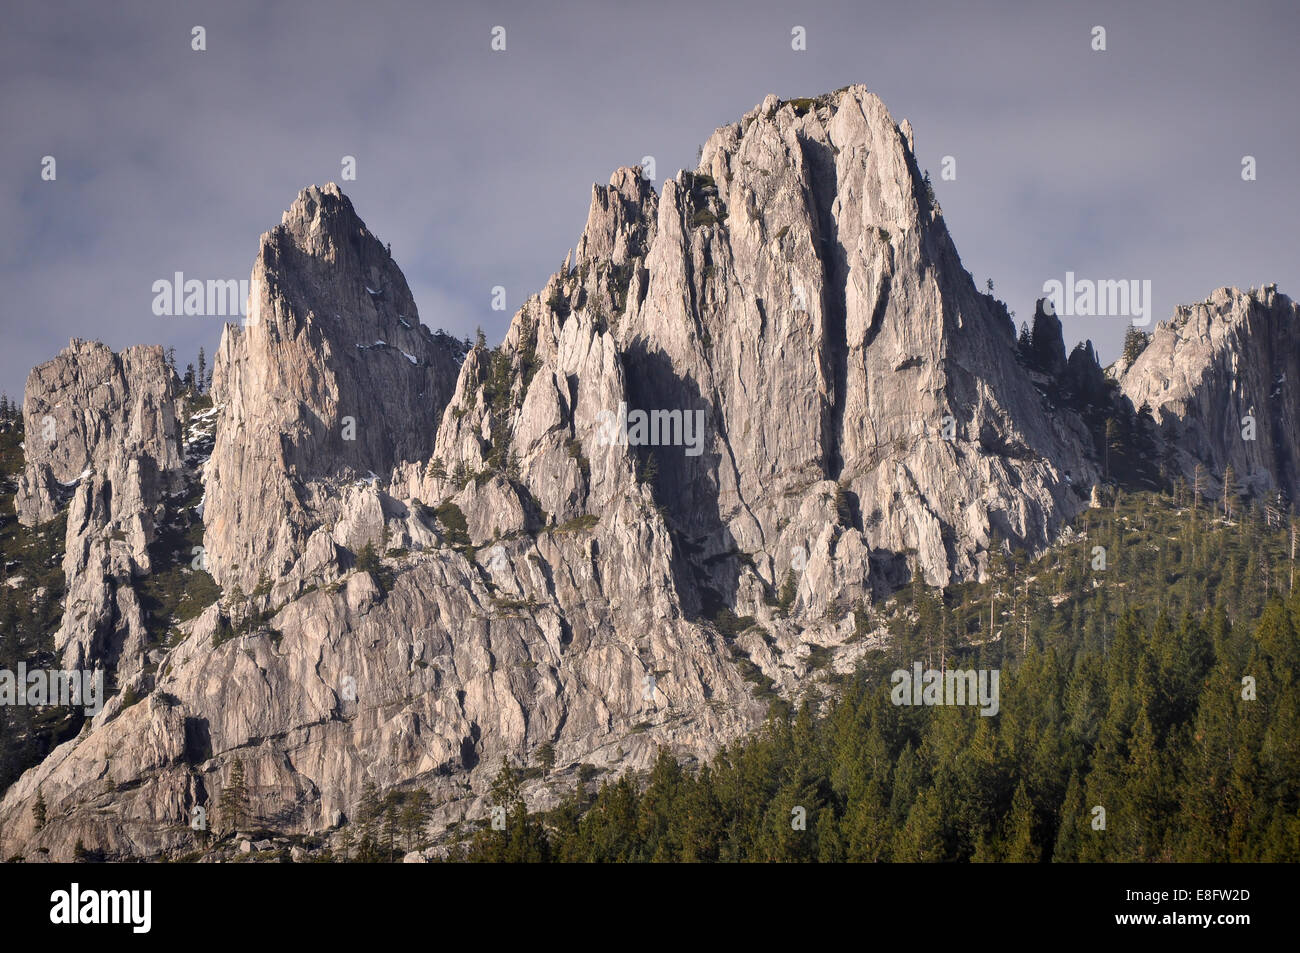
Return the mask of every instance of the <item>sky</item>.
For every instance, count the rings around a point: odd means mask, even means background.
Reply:
[[[1296,222],[1300,220],[1299,6],[1291,2],[1002,3],[998,2],[588,2],[458,3],[336,0],[248,2],[6,0],[0,15],[0,389],[18,398],[28,371],[80,336],[120,347],[147,342],[175,346],[180,366],[218,345],[223,318],[155,316],[153,284],[178,272],[203,280],[248,277],[259,242],[305,185],[337,181],[406,274],[424,323],[464,338],[481,326],[492,343],[502,339],[512,312],[558,268],[585,225],[593,183],[606,183],[613,169],[654,155],[657,183],[695,165],[698,145],[773,92],[784,100],[862,82],[914,128],[918,161],[930,174],[963,264],[1024,320],[1049,279],[1150,280],[1155,322],[1224,285],[1299,291]],[[1091,338],[1105,364],[1117,357],[1128,317],[1064,317],[1067,343]],[[491,310],[493,287],[505,287],[507,311]],[[1254,156],[1256,179],[1242,180],[1243,156]],[[343,180],[343,156],[356,159],[356,180]],[[206,50],[192,50],[194,26],[204,27]],[[794,27],[804,27],[806,50],[791,49]],[[505,29],[505,51],[492,50],[494,27]],[[55,157],[55,179],[42,178],[45,156]],[[945,155],[955,160],[956,178],[942,179]],[[1105,51],[1094,50],[1096,25],[1105,28]]]

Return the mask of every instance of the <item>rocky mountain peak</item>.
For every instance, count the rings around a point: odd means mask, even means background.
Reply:
[[[717,129],[703,148],[699,169],[665,182],[641,283],[618,326],[634,407],[701,409],[708,420],[705,450],[693,457],[659,451],[655,456],[664,502],[708,562],[736,549],[751,554],[764,585],[780,585],[794,554],[816,549],[836,584],[806,573],[809,602],[843,604],[872,591],[866,553],[915,553],[916,564],[932,583],[973,573],[993,530],[1035,549],[1045,545],[1057,525],[1077,507],[1069,479],[1086,480],[1090,467],[1076,428],[1043,417],[1038,394],[1015,357],[1013,328],[1004,306],[976,290],[952,245],[937,204],[914,159],[912,136],[864,86],[852,86],[825,96],[782,101],[770,95],[739,122]],[[745,584],[734,572],[709,580],[723,594]]]
[[[370,233],[336,185],[304,189],[275,228],[263,236],[253,271],[246,327],[227,326],[214,365],[212,395],[220,411],[213,454],[208,462],[205,542],[216,579],[226,585],[237,582],[247,591],[265,576],[273,582],[287,575],[298,578],[334,564],[340,554],[320,528],[335,491],[311,489],[316,480],[365,480],[386,475],[399,461],[427,459],[434,445],[440,416],[450,397],[463,351],[461,343],[423,327],[403,274],[385,247]],[[308,565],[299,565],[313,536],[319,538]]]
[[[608,186],[593,185],[591,205],[587,222],[577,248],[576,263],[606,260],[616,266],[625,266],[631,258],[642,258],[651,237],[659,198],[640,167],[621,167],[613,173]]]

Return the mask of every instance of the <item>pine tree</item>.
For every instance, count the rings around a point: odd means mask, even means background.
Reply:
[[[363,787],[361,799],[357,811],[358,839],[358,860],[367,861],[377,859],[377,853],[380,821],[382,814],[382,807],[377,787],[373,780],[367,780]]]
[[[218,808],[223,824],[229,833],[237,832],[248,818],[248,794],[245,781],[244,767],[241,759],[236,758],[233,763],[228,781],[222,790],[218,804]]]
[[[426,828],[430,819],[432,808],[431,798],[427,790],[418,789],[408,794],[402,807],[400,820],[406,839],[407,848],[414,850],[423,849],[426,841]]]
[[[844,850],[839,831],[839,827],[836,815],[832,808],[827,807],[820,810],[817,815],[816,824],[817,850],[815,859],[820,863],[841,863],[844,859]]]
[[[1109,479],[1111,475],[1111,458],[1113,452],[1121,452],[1122,448],[1119,425],[1114,417],[1108,417],[1105,426],[1105,432],[1103,476]]]
[[[797,597],[798,580],[792,568],[787,573],[778,597],[778,607],[783,614],[788,612]]]
[[[1149,335],[1134,325],[1130,324],[1126,331],[1123,344],[1122,359],[1127,367],[1131,365],[1149,344]]]
[[[341,857],[344,862],[350,862],[351,858],[351,850],[353,846],[353,836],[350,824],[344,827],[339,833],[337,841],[339,850]]]
[[[725,835],[725,820],[720,803],[714,790],[712,770],[706,764],[695,779],[686,779],[669,821],[669,836],[678,849],[677,860],[684,862],[708,862],[717,860],[721,841]]]
[[[504,812],[504,826],[501,830],[490,824],[479,831],[470,847],[471,855],[474,859],[490,862],[531,863],[546,861],[550,856],[550,847],[545,831],[539,822],[528,814],[522,795],[519,779],[506,760],[491,787],[491,805],[494,812]]]
[[[383,839],[386,856],[390,862],[395,858],[400,822],[400,795],[394,791],[390,791],[385,797],[383,803]]]
[[[204,348],[200,346],[198,354],[197,385],[197,389],[200,394],[206,391],[208,386],[206,354]]]
[[[1082,786],[1077,773],[1072,773],[1060,811],[1058,831],[1052,857],[1053,862],[1073,863],[1078,861],[1081,840],[1089,831],[1089,819],[1085,813]]]
[[[938,862],[946,859],[944,840],[944,817],[943,806],[937,789],[931,786],[919,796],[909,812],[906,821],[895,837],[894,860],[901,862]]]
[[[535,762],[541,768],[544,773],[549,774],[555,763],[556,757],[554,745],[548,741],[538,746],[535,752]]]
[[[1041,850],[1034,841],[1035,813],[1023,780],[1017,787],[1012,801],[1011,814],[1008,820],[1004,861],[1014,863],[1038,863],[1041,859]]]
[[[638,839],[642,846],[644,860],[668,861],[674,859],[673,842],[669,835],[672,818],[675,812],[674,803],[683,782],[682,771],[677,761],[666,748],[660,748],[656,761],[651,771],[648,784],[640,799],[640,808],[636,831]]]
[[[47,806],[42,792],[38,787],[37,797],[33,807],[33,815],[36,825],[38,831],[44,828],[47,820]]]

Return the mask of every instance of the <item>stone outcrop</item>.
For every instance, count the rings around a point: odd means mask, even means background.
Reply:
[[[205,544],[212,574],[223,587],[238,585],[247,593],[266,581],[291,594],[311,577],[336,571],[343,555],[333,537],[333,523],[342,509],[340,485],[384,475],[398,462],[427,459],[433,447],[440,417],[450,397],[464,345],[421,324],[405,278],[385,247],[369,232],[337,185],[304,189],[277,227],[264,235],[252,274],[248,317],[243,327],[227,325],[214,365],[212,397],[221,411],[206,475]]]
[[[101,343],[75,340],[53,360],[32,370],[27,382],[24,402],[25,470],[19,481],[15,505],[20,521],[29,526],[49,521],[67,504],[66,548],[63,564],[66,586],[63,620],[54,642],[64,668],[110,668],[124,678],[139,669],[149,648],[142,607],[131,582],[151,569],[149,546],[155,541],[168,496],[182,490],[184,473],[180,432],[179,384],[160,347],[131,347],[117,355]]]
[[[701,408],[706,416],[706,447],[699,456],[657,453],[663,499],[707,562],[730,550],[749,554],[765,583],[778,586],[800,553],[809,559],[799,601],[818,612],[868,595],[872,574],[911,550],[915,569],[935,585],[975,574],[994,530],[1032,550],[1041,549],[1081,503],[1069,483],[1087,483],[1091,470],[1077,426],[1067,418],[1048,418],[1027,375],[1015,360],[1013,324],[1002,305],[977,291],[952,246],[940,211],[915,163],[910,126],[897,124],[877,97],[857,85],[815,100],[778,101],[771,96],[736,124],[718,129],[705,145],[700,169],[665,184],[641,282],[634,275],[628,317],[618,325],[635,406]],[[718,562],[710,584],[727,600],[746,575]]]
[[[1136,410],[1147,406],[1159,427],[1169,461],[1191,482],[1199,463],[1202,488],[1220,492],[1225,468],[1232,467],[1238,492],[1267,497],[1280,491],[1289,500],[1300,498],[1300,355],[1296,337],[1300,327],[1300,307],[1271,284],[1259,290],[1218,289],[1203,302],[1180,307],[1172,319],[1157,326],[1148,345],[1119,378],[1120,388]]]

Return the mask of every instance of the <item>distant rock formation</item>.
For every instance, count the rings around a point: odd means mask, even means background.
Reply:
[[[1300,497],[1300,322],[1300,306],[1270,285],[1258,290],[1218,289],[1203,302],[1178,308],[1174,318],[1157,326],[1148,345],[1119,379],[1121,389],[1136,409],[1148,405],[1175,466],[1191,481],[1197,464],[1203,466],[1202,488],[1220,492],[1225,468],[1232,467],[1238,492],[1262,497],[1281,492],[1288,501]]]

